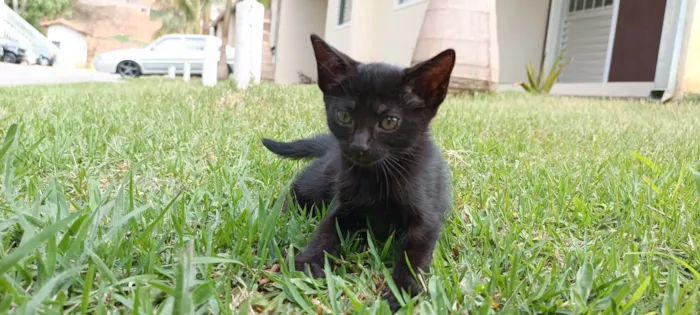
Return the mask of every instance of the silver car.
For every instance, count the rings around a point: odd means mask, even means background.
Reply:
[[[219,38],[209,35],[183,34],[170,34],[161,37],[145,47],[140,48],[110,51],[97,55],[93,61],[93,65],[97,72],[116,73],[124,77],[137,77],[141,75],[160,74],[166,74],[171,66],[174,66],[177,74],[183,74],[185,61],[190,63],[191,75],[202,75],[205,53],[205,42],[207,37],[213,38],[217,45],[218,56],[219,56],[222,42]],[[235,49],[228,44],[226,51],[230,74],[233,70]]]

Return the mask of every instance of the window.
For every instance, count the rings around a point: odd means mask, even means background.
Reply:
[[[338,25],[344,25],[348,23],[349,23],[351,15],[352,1],[353,0],[340,0],[339,17]]]
[[[399,7],[400,7],[416,3],[425,1],[423,0],[396,0],[396,6]]]
[[[155,45],[155,50],[164,51],[178,51],[183,49],[182,40],[179,38],[167,38],[162,40]]]
[[[613,5],[613,0],[569,0],[569,5],[568,12],[584,11],[607,7]],[[403,0],[406,1],[411,1],[409,0]]]
[[[205,45],[205,39],[203,38],[186,38],[186,44],[187,50],[196,51],[204,51]]]

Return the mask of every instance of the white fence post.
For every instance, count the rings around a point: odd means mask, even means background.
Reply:
[[[190,81],[191,71],[191,66],[189,62],[185,62],[184,65],[184,67],[183,78],[185,82],[189,82]]]
[[[235,30],[235,52],[234,75],[236,83],[238,89],[245,89],[248,87],[250,80],[250,63],[251,59],[250,50],[251,43],[250,39],[252,30],[251,31],[252,3],[253,1],[244,0],[238,2],[236,5]]]
[[[167,77],[171,79],[175,78],[176,74],[175,70],[176,72],[175,66],[171,66],[168,68],[168,72]]]
[[[262,62],[262,47],[264,20],[264,6],[257,1],[251,0],[243,0],[236,3],[235,50],[235,60],[234,75],[238,89],[246,89],[251,83],[251,78],[255,84],[260,82]]]
[[[262,53],[265,11],[264,5],[257,1],[252,4],[251,17],[252,30],[251,35],[251,57],[250,61],[251,63],[250,70],[255,84],[259,84],[261,80],[262,62]]]
[[[216,43],[214,40],[215,37],[207,36],[205,42],[205,56],[202,74],[202,81],[204,86],[215,86],[217,82],[217,63],[220,58],[220,54],[218,54],[216,47]]]

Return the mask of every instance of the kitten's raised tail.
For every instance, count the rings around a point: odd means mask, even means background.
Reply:
[[[334,145],[336,140],[332,135],[326,134],[321,134],[310,138],[302,139],[289,142],[279,142],[263,137],[262,142],[265,147],[272,152],[283,157],[296,159],[305,158],[318,158],[322,156]]]

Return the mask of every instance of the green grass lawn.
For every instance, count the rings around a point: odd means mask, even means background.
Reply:
[[[378,297],[393,259],[386,243],[371,242],[368,248],[348,238],[338,266],[328,279],[313,280],[290,270],[291,254],[302,249],[318,221],[300,212],[280,214],[280,196],[307,161],[281,160],[259,144],[262,136],[288,140],[326,131],[321,95],[315,86],[291,87],[264,85],[239,94],[225,84],[209,90],[197,85],[151,78],[114,85],[102,84],[0,89],[0,258],[0,313],[40,310],[45,314],[76,313],[116,314],[197,313],[389,313],[388,305]],[[697,314],[700,310],[700,172],[700,127],[700,105],[688,103],[665,105],[635,101],[534,97],[519,93],[471,97],[450,96],[434,121],[433,132],[453,171],[455,205],[433,258],[432,273],[420,278],[427,292],[408,302],[404,311],[419,310],[421,314],[469,313],[584,314]]]

